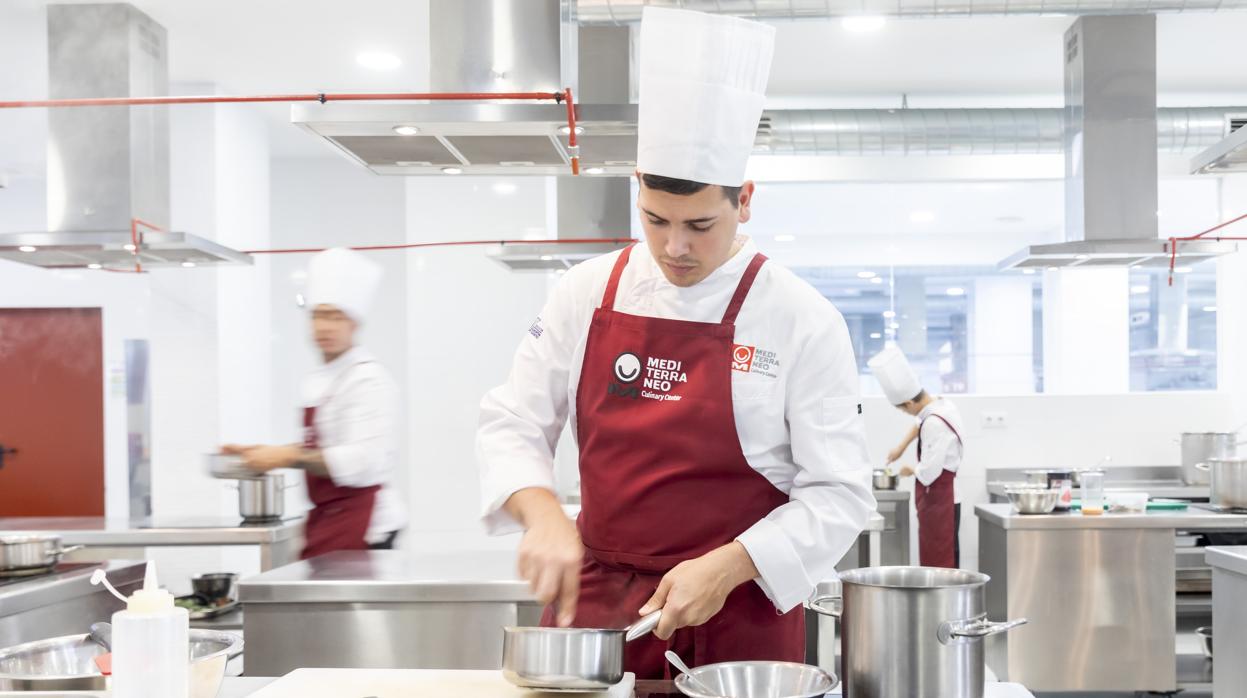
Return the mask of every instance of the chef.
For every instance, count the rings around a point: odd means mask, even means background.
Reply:
[[[888,455],[889,465],[901,459],[911,443],[917,441],[917,466],[901,466],[899,476],[916,476],[915,501],[918,525],[920,565],[953,568],[959,567],[960,496],[955,485],[963,454],[963,422],[959,411],[953,403],[944,398],[933,396],[923,389],[917,376],[900,348],[892,344],[867,362],[890,403],[917,419],[903,439]]]
[[[519,572],[547,607],[542,624],[618,629],[657,609],[663,614],[654,634],[626,645],[624,666],[644,680],[670,677],[663,650],[674,649],[694,665],[736,660],[804,660],[803,603],[853,543],[875,507],[863,431],[855,359],[845,323],[833,305],[790,272],[765,258],[738,227],[750,219],[755,186],[743,177],[762,108],[773,43],[773,27],[736,18],[646,6],[641,26],[637,204],[645,242],[577,265],[564,276],[517,350],[509,378],[483,398],[477,440],[486,527],[495,535],[524,529],[519,551]],[[569,418],[579,452],[581,511],[574,524],[556,499],[552,463],[556,442]]]
[[[313,506],[306,521],[304,559],[339,550],[390,549],[407,520],[404,509],[392,487],[392,471],[397,458],[396,423],[398,392],[394,379],[368,350],[356,344],[357,333],[368,312],[382,277],[382,269],[356,252],[338,247],[316,254],[309,263],[307,305],[310,309],[313,338],[324,362],[305,377],[302,387],[304,440],[300,445],[225,446],[223,452],[240,454],[248,467],[260,473],[284,467],[304,470],[308,494]]]

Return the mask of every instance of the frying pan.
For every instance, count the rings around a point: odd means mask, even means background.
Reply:
[[[647,615],[623,630],[599,629],[527,627],[504,627],[503,675],[510,683],[524,688],[576,692],[598,691],[606,689],[623,679],[623,644],[650,633],[657,625],[661,616],[661,610]]]

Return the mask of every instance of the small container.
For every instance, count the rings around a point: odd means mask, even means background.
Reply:
[[[128,598],[127,608],[112,615],[112,698],[189,698],[189,615],[186,609],[175,607],[172,593],[158,587],[154,563],[149,561],[144,586]]]
[[[1104,510],[1104,473],[1090,471],[1083,474],[1081,478],[1081,499],[1083,515],[1101,515]]]

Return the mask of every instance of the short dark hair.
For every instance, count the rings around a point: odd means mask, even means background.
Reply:
[[[697,193],[710,186],[719,186],[728,200],[736,207],[739,205],[739,194],[742,187],[738,186],[732,187],[720,185],[712,185],[695,181],[650,174],[642,174],[641,178],[645,187],[681,196],[689,196]]]

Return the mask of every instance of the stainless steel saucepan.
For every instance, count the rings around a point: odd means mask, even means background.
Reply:
[[[40,572],[52,569],[64,555],[79,549],[84,546],[62,547],[61,536],[45,534],[0,535],[0,576],[11,576]]]
[[[649,634],[657,625],[662,611],[655,611],[623,630],[531,627],[504,627],[503,675],[511,684],[530,689],[574,691],[606,690],[623,679],[623,644]]]

